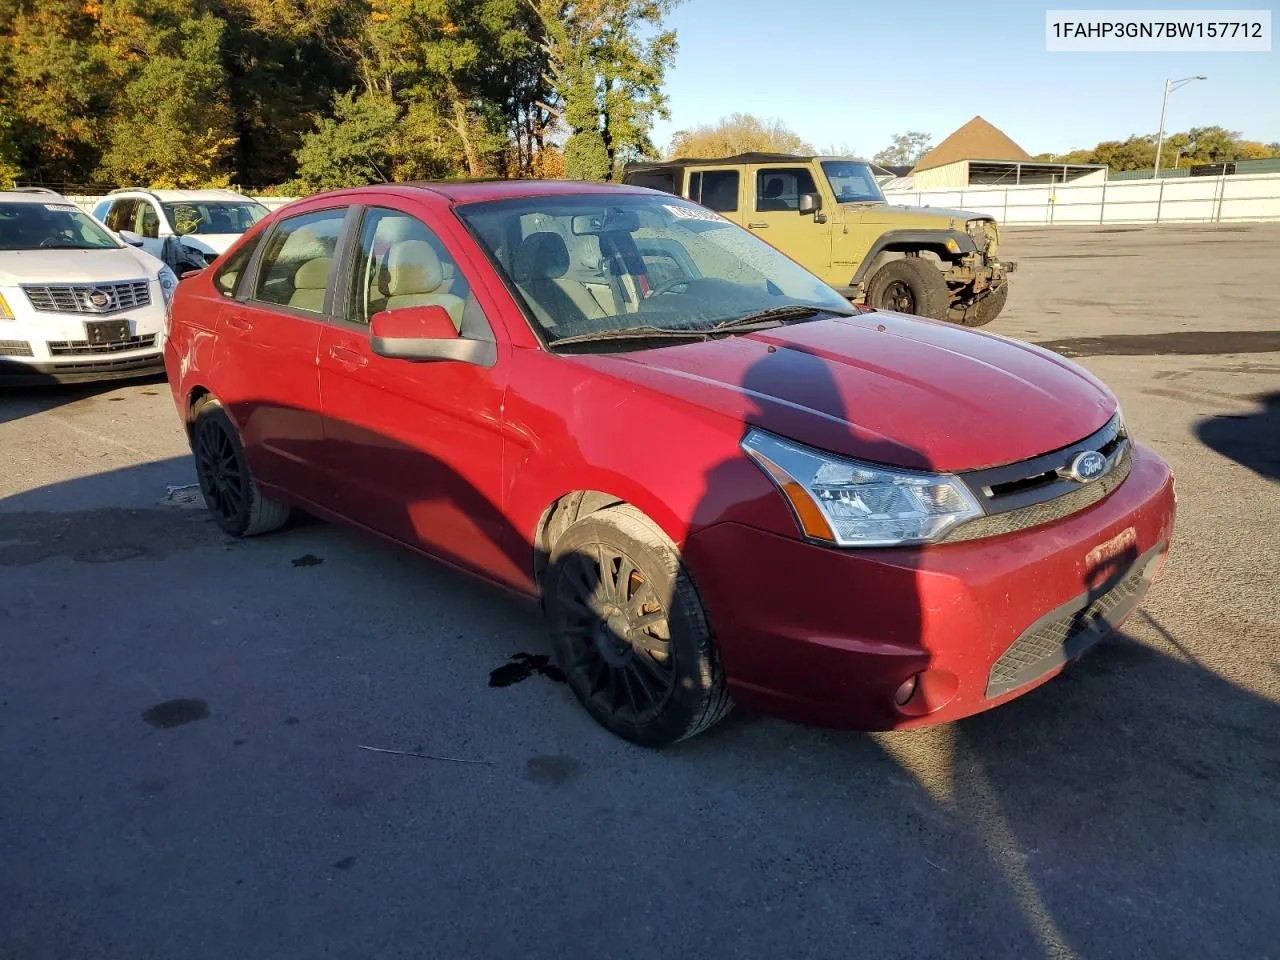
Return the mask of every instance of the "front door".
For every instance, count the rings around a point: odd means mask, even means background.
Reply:
[[[507,375],[503,351],[496,349],[493,366],[446,360],[418,361],[384,358],[370,351],[369,319],[378,312],[425,305],[444,306],[465,338],[493,341],[494,337],[466,271],[438,235],[424,220],[390,206],[365,207],[352,254],[344,309],[321,337],[319,353],[320,388],[323,400],[326,458],[333,508],[346,517],[411,546],[419,547],[444,559],[514,584],[526,576],[511,559],[512,534],[502,517],[503,394]]]
[[[317,503],[323,493],[320,458],[322,433],[317,350],[325,322],[328,292],[334,276],[337,250],[348,210],[342,207],[301,214],[281,220],[261,243],[263,248],[252,276],[235,285],[236,297],[222,302],[218,320],[218,368],[219,397],[237,425],[254,475],[264,484],[280,486]]]
[[[817,214],[800,212],[800,197],[806,193],[821,196],[808,167],[755,167],[752,171],[751,210],[746,216],[746,226],[755,234],[812,272],[825,278],[831,263],[831,228],[824,210]]]

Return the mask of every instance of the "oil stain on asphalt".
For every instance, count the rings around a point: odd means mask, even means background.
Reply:
[[[565,682],[566,679],[562,670],[551,662],[547,655],[533,655],[525,653],[517,653],[511,657],[509,662],[493,670],[490,675],[489,687],[505,687],[523,681],[536,674],[558,682]]]
[[[1280,330],[1248,331],[1189,331],[1153,334],[1115,335],[1071,338],[1049,341],[1038,341],[1036,345],[1067,357],[1112,356],[1221,355],[1280,351]]]
[[[180,698],[164,701],[153,706],[142,713],[142,719],[151,726],[160,729],[171,728],[207,718],[210,714],[207,702],[199,699],[184,699]]]

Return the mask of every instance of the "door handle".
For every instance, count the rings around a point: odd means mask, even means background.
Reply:
[[[228,315],[225,321],[226,328],[242,332],[247,332],[253,330],[253,322],[244,314],[237,313]]]
[[[769,226],[767,223],[759,222],[748,223],[748,227],[751,229],[763,229]]]
[[[350,347],[335,345],[330,348],[329,353],[330,357],[349,369],[354,369],[368,365],[368,358],[362,353]]]

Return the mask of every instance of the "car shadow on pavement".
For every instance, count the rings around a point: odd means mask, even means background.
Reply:
[[[166,383],[163,372],[134,377],[91,381],[82,383],[60,384],[50,376],[47,383],[9,386],[5,384],[2,371],[0,371],[0,424],[15,421],[31,415],[47,411],[106,393],[122,387]],[[12,361],[11,368],[26,367]],[[14,370],[27,378],[31,375],[19,370]]]
[[[1280,480],[1280,390],[1258,396],[1259,410],[1249,414],[1221,414],[1201,420],[1196,429],[1197,436],[1206,446],[1252,470],[1265,478]]]

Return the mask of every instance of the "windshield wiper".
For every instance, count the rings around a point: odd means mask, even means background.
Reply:
[[[805,319],[824,313],[839,316],[852,316],[853,314],[830,309],[796,304],[766,309],[722,321],[713,326],[711,330],[719,330],[775,321],[779,323],[789,320]]]
[[[704,330],[664,328],[650,325],[606,330],[574,335],[555,339],[547,345],[552,349],[563,345],[612,340],[636,340],[670,338],[675,339],[691,339],[706,340],[709,332]]]

